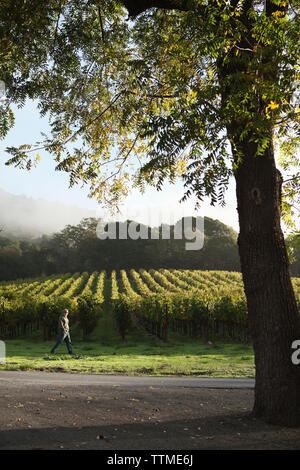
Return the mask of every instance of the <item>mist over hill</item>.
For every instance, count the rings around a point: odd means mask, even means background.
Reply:
[[[28,197],[24,195],[13,195],[0,188],[0,223],[1,235],[14,238],[31,240],[60,231],[67,225],[77,225],[83,218],[90,217],[95,217],[96,211],[81,208],[57,202],[52,202],[42,199],[36,199]]]
[[[5,280],[67,272],[107,270],[151,268],[158,269],[162,268],[240,271],[236,231],[218,220],[207,217],[203,217],[203,225],[193,227],[194,238],[201,241],[200,246],[191,246],[191,236],[177,238],[177,225],[185,227],[185,221],[190,220],[196,222],[194,217],[185,217],[179,220],[173,225],[163,224],[155,228],[159,237],[152,237],[152,227],[141,224],[138,220],[134,223],[138,233],[133,229],[133,236],[119,237],[124,231],[123,225],[127,226],[129,235],[132,221],[117,222],[117,239],[101,237],[98,229],[100,222],[105,232],[108,226],[105,220],[95,217],[93,211],[63,204],[46,201],[41,199],[37,200],[23,196],[14,196],[0,189],[0,259],[0,280]],[[300,275],[300,249],[291,268],[292,275]],[[162,236],[167,225],[170,237]],[[143,233],[150,236],[134,236]]]

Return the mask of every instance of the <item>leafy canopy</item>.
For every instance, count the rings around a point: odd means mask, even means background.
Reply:
[[[299,105],[295,99],[299,73],[299,0],[248,1],[244,0],[208,0],[187,2],[187,11],[151,8],[130,19],[122,1],[113,0],[1,0],[0,5],[0,78],[6,83],[6,99],[0,107],[0,134],[3,139],[14,122],[11,104],[22,106],[28,98],[37,101],[41,115],[50,117],[51,135],[43,135],[40,142],[7,148],[10,158],[7,164],[29,169],[38,162],[40,149],[46,149],[56,159],[57,169],[69,172],[71,185],[80,182],[90,185],[90,197],[96,197],[104,204],[116,206],[132,184],[143,190],[145,184],[156,185],[159,190],[165,180],[183,179],[186,190],[183,199],[193,194],[200,200],[207,194],[213,203],[224,201],[224,192],[243,155],[241,149],[243,142],[255,142],[258,159],[275,136],[279,150],[280,162],[286,171],[293,167],[293,180],[285,185],[286,195],[284,209],[288,217],[292,215],[292,201],[298,190],[296,147],[299,141]]]

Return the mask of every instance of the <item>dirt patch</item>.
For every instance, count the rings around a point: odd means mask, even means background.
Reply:
[[[148,386],[69,385],[45,383],[41,384],[16,383],[12,379],[0,381],[0,449],[77,449],[116,450],[151,450],[246,449],[300,449],[300,428],[293,429],[265,424],[251,416],[253,401],[253,389],[213,389],[180,387]]]

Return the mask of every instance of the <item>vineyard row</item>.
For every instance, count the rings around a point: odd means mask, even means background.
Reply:
[[[78,321],[86,335],[94,328],[103,308],[112,308],[118,328],[123,339],[133,321],[165,341],[170,330],[193,336],[211,337],[216,334],[243,341],[249,341],[249,334],[246,301],[243,288],[241,274],[236,272],[164,269],[138,270],[131,269],[110,272],[102,271],[90,273],[69,273],[38,278],[0,283],[0,337],[13,337],[43,328],[45,339],[54,335],[57,328],[57,319],[63,308],[69,308],[74,321]],[[300,295],[300,278],[292,278],[298,304]]]

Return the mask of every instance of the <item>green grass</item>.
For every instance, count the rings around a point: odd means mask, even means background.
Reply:
[[[84,342],[77,327],[71,325],[71,334],[74,356],[68,355],[65,343],[59,346],[55,355],[51,355],[50,351],[57,339],[44,342],[39,331],[29,336],[22,338],[6,340],[6,363],[0,366],[0,370],[31,370],[58,371],[76,373],[86,373],[127,375],[180,376],[223,377],[254,377],[254,361],[252,345],[236,344],[215,341],[211,345],[202,340],[196,340],[170,333],[168,342],[164,343],[155,337],[138,328],[134,328],[127,337],[123,344],[113,326],[109,310],[103,315],[96,328]]]

